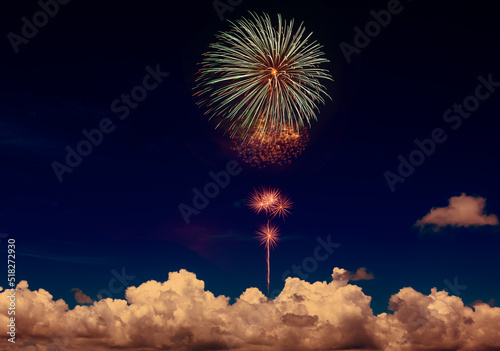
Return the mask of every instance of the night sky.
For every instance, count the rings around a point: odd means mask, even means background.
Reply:
[[[16,240],[16,281],[27,280],[30,290],[44,289],[75,308],[75,287],[97,302],[116,272],[127,272],[126,286],[137,286],[150,280],[166,282],[169,273],[185,269],[205,282],[205,289],[231,298],[231,304],[250,286],[267,293],[265,251],[255,238],[255,229],[267,219],[250,211],[244,201],[256,186],[277,186],[295,202],[291,215],[279,223],[283,239],[271,254],[271,290],[276,297],[285,284],[283,274],[310,282],[331,280],[334,266],[354,272],[363,266],[373,279],[353,281],[369,297],[374,314],[388,312],[389,298],[406,286],[426,295],[435,287],[460,297],[467,306],[478,300],[500,306],[499,225],[415,225],[434,208],[448,206],[450,198],[462,196],[486,199],[483,216],[500,214],[500,191],[498,186],[500,83],[497,12],[491,2],[401,0],[399,12],[361,49],[346,55],[345,45],[354,47],[355,27],[363,28],[373,18],[370,12],[387,9],[388,1],[271,1],[245,0],[219,16],[211,1],[161,2],[69,1],[32,38],[15,46],[9,41],[8,32],[21,33],[23,15],[30,18],[40,7],[35,0],[11,2],[1,11],[0,124],[1,189],[0,232]],[[313,32],[313,39],[321,43],[334,81],[325,83],[332,100],[321,106],[317,121],[312,124],[310,142],[303,154],[289,165],[258,169],[249,167],[228,152],[227,139],[202,112],[192,95],[198,64],[219,31],[228,30],[229,21],[248,15],[248,10],[291,18]],[[194,188],[201,189],[212,180],[209,173],[223,171],[233,159],[243,168],[199,214],[191,215],[187,224],[178,208],[182,203],[193,207]],[[97,129],[106,117],[112,122],[100,142],[78,165],[58,179],[52,162],[66,163],[67,145],[74,149],[85,137],[82,131]],[[162,71],[144,100],[131,107],[112,107],[114,101],[140,84],[153,70]],[[418,148],[414,140],[432,139],[433,132],[439,141],[419,165],[398,175],[400,161]],[[339,244],[327,259],[308,271],[293,272],[292,266],[302,266],[321,240]],[[124,285],[105,297],[124,299]],[[474,101],[470,110],[447,111]],[[2,255],[6,255],[6,239],[1,239]],[[455,280],[461,288],[450,289]]]

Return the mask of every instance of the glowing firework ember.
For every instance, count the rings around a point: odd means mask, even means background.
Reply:
[[[217,34],[217,42],[210,45],[211,51],[205,53],[201,68],[196,79],[195,96],[201,97],[198,104],[206,107],[206,114],[219,119],[217,126],[224,126],[232,138],[240,131],[245,138],[249,132],[259,137],[267,136],[272,138],[279,137],[286,128],[298,132],[301,127],[310,126],[310,120],[316,120],[317,103],[325,103],[323,96],[329,97],[320,79],[332,80],[327,70],[318,67],[328,61],[321,51],[322,46],[315,41],[310,41],[311,33],[307,35],[302,24],[294,31],[294,21],[283,21],[279,14],[277,26],[273,26],[269,15],[260,16],[251,12],[252,19],[242,18],[235,23],[230,22],[231,30]],[[261,128],[256,128],[257,124],[261,124]]]
[[[261,245],[264,244],[267,252],[267,286],[268,294],[269,296],[270,276],[270,248],[273,248],[277,246],[279,232],[277,227],[268,223],[260,227],[256,233]]]
[[[293,202],[288,198],[282,195],[280,197],[272,207],[271,211],[273,215],[273,217],[277,217],[276,216],[284,218],[286,215],[290,214],[290,210],[292,206]]]
[[[272,205],[277,201],[280,194],[280,191],[276,189],[270,189],[262,188],[259,190],[255,189],[253,193],[250,196],[249,201],[249,205],[257,214],[263,211],[267,214],[269,214]]]
[[[249,134],[245,137],[242,132],[238,132],[234,138],[232,149],[237,152],[240,159],[252,167],[263,168],[271,164],[281,166],[289,164],[303,152],[309,140],[308,130],[304,127],[299,127],[298,131],[288,127],[283,127],[280,133],[274,135],[260,134],[259,130],[265,119],[260,119],[258,124],[250,130]]]
[[[248,202],[248,206],[258,214],[263,211],[266,215],[274,217],[279,216],[284,217],[289,214],[293,203],[290,199],[283,195],[279,189],[271,188],[266,188],[264,187],[259,189],[254,189],[254,190],[249,197]]]

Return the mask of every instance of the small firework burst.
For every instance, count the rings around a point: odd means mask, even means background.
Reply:
[[[256,233],[261,245],[265,245],[265,248],[274,248],[276,247],[279,240],[279,231],[278,227],[274,225],[269,223],[269,221],[268,220],[267,224],[261,226]]]
[[[254,189],[250,196],[248,200],[248,204],[250,208],[256,212],[257,214],[263,211],[267,215],[271,214],[275,205],[279,202],[281,194],[280,189],[267,188],[263,187],[259,189]]]
[[[281,195],[279,199],[272,205],[271,210],[271,211],[273,218],[277,216],[280,217],[285,218],[289,213],[290,215],[290,209],[292,208],[293,202],[287,197],[283,195]]]

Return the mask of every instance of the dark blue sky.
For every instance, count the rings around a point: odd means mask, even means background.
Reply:
[[[100,290],[106,289],[115,269],[135,277],[129,283],[136,286],[150,279],[165,281],[169,272],[185,268],[196,273],[213,293],[237,298],[248,286],[266,290],[264,252],[252,235],[264,218],[251,213],[241,202],[256,185],[278,186],[295,201],[293,214],[281,225],[283,240],[271,256],[271,290],[282,288],[281,274],[313,254],[318,237],[341,244],[306,280],[329,280],[334,266],[354,271],[364,266],[376,279],[356,282],[371,296],[374,313],[385,312],[389,297],[407,285],[427,294],[431,288],[446,289],[444,279],[468,286],[460,295],[466,304],[479,299],[500,301],[499,267],[497,256],[500,239],[498,227],[445,228],[439,232],[421,232],[413,225],[433,207],[445,207],[449,198],[463,194],[486,197],[486,212],[500,215],[500,193],[498,185],[498,119],[500,87],[460,124],[442,119],[446,111],[475,93],[479,75],[499,82],[498,20],[490,2],[424,1],[401,1],[402,11],[348,63],[339,46],[343,42],[353,45],[356,26],[363,28],[372,18],[369,11],[387,8],[388,1],[245,1],[223,16],[233,20],[251,11],[275,13],[304,22],[324,48],[335,83],[326,84],[333,99],[320,109],[319,121],[312,126],[310,147],[289,167],[258,170],[244,168],[187,226],[177,207],[193,200],[192,188],[202,188],[210,179],[209,173],[223,170],[231,158],[223,146],[223,138],[213,130],[191,96],[196,65],[217,31],[228,29],[228,22],[220,20],[210,0],[171,4],[148,1],[138,3],[75,1],[62,5],[53,19],[15,53],[6,33],[21,31],[23,16],[30,16],[40,9],[35,1],[21,1],[2,11],[0,122],[1,189],[0,230],[17,240],[17,280],[27,280],[33,289],[43,288],[74,306],[71,288],[79,288],[95,299]],[[84,137],[81,131],[97,128],[102,118],[111,118],[116,127],[76,168],[59,182],[50,164],[65,161],[67,144],[74,148]],[[397,172],[399,154],[406,158],[416,147],[413,140],[429,138],[435,128],[442,128],[448,137],[413,173],[392,192],[384,177],[385,171]],[[170,74],[122,121],[109,105],[143,81],[147,67],[157,67]]]

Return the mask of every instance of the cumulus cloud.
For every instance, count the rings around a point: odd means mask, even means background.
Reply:
[[[82,304],[92,304],[93,302],[93,300],[87,295],[83,293],[81,289],[75,288],[74,288],[70,291],[74,291],[74,296],[77,303]]]
[[[496,215],[488,215],[484,213],[484,209],[486,200],[482,197],[467,196],[464,192],[459,196],[449,198],[449,205],[446,207],[432,208],[428,214],[416,222],[416,225],[422,228],[427,225],[431,225],[437,230],[444,226],[448,225],[458,227],[480,226],[489,225],[499,225],[498,218]]]
[[[339,268],[335,268],[332,275],[334,280],[338,280],[339,281],[343,280],[348,281],[369,280],[374,279],[374,277],[372,273],[367,272],[365,267],[361,267],[354,273],[350,272],[344,269]]]
[[[361,267],[351,276],[350,280],[354,281],[363,280],[369,280],[374,279],[374,277],[372,273],[367,273],[366,268],[362,267]]]
[[[370,306],[371,298],[363,293],[359,286],[348,284],[348,271],[336,267],[332,274],[333,281],[312,283],[288,277],[279,296],[271,301],[257,288],[247,288],[232,305],[226,296],[214,296],[194,274],[185,270],[170,273],[166,282],[149,281],[126,290],[125,300],[108,298],[93,302],[91,306],[78,306],[70,310],[62,299],[55,301],[50,293],[43,289],[32,291],[24,280],[17,285],[16,305],[17,329],[15,345],[8,345],[14,350],[42,351],[55,349],[76,350],[214,350],[264,351],[279,350],[405,350],[439,350],[482,351],[500,349],[500,309],[479,303],[473,307],[465,306],[460,298],[433,288],[428,296],[409,288],[404,288],[390,298],[389,307],[392,312],[374,315]],[[8,291],[0,292],[0,324],[8,325]],[[6,339],[2,338],[0,346],[6,345]]]
[[[481,300],[476,300],[469,305],[474,306],[475,306],[479,304],[486,304],[491,307],[494,307],[495,305],[495,299],[493,298],[492,297],[489,301],[485,302],[484,302]]]

